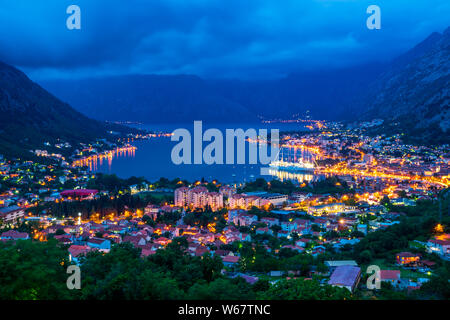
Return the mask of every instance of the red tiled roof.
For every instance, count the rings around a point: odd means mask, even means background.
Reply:
[[[401,252],[396,255],[399,257],[416,257],[421,255],[419,254],[414,254],[410,252]]]
[[[87,242],[97,244],[102,244],[105,240],[106,242],[106,239],[98,238],[91,238],[87,240],[89,241]]]
[[[8,230],[10,231],[3,232],[1,235],[1,237],[5,238],[20,239],[25,239],[29,237],[27,232],[20,232],[13,230]]]
[[[202,256],[204,253],[209,252],[208,248],[203,246],[200,246],[196,248],[195,255],[198,256]]]
[[[432,261],[427,260],[423,260],[422,263],[423,264],[429,267],[431,267],[435,265],[436,263]]]
[[[68,250],[70,254],[74,257],[77,257],[82,254],[85,254],[91,250],[91,248],[87,246],[83,245],[71,245]]]
[[[398,270],[381,270],[380,272],[380,276],[381,280],[398,280],[400,276],[400,271]]]
[[[237,263],[239,261],[239,257],[237,256],[233,256],[229,255],[229,256],[222,257],[223,262],[232,263]]]
[[[444,240],[430,239],[429,242],[439,245],[444,246],[449,246],[450,244],[450,240]]]
[[[142,257],[146,257],[148,256],[156,253],[157,252],[152,250],[146,249],[142,249],[141,254]]]
[[[94,194],[94,195],[98,193],[98,190],[90,189],[77,189],[73,190],[66,190],[61,192],[61,195],[64,196],[88,196],[92,194]]]

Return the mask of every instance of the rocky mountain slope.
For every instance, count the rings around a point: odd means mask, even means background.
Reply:
[[[70,142],[89,142],[96,138],[108,136],[107,130],[111,129],[112,127],[95,120],[90,119],[80,113],[67,104],[62,102],[35,83],[30,80],[24,73],[13,67],[0,62],[0,154],[27,157],[29,150],[42,147],[44,142],[55,142],[59,139]]]
[[[450,116],[450,27],[442,33],[432,33],[427,39],[405,54],[397,58],[385,72],[381,74],[369,88],[365,98],[360,101],[361,108],[366,110],[363,114],[363,118],[367,119],[374,118],[381,118],[387,120],[387,124],[393,129],[397,125],[398,131],[402,131],[413,137],[418,137],[422,140],[439,141],[444,142],[449,140]]]

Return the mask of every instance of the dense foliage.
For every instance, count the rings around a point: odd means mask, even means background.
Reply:
[[[245,280],[239,277],[233,279],[222,276],[223,263],[219,257],[206,254],[201,257],[194,257],[186,253],[187,241],[183,238],[177,238],[164,250],[158,250],[155,254],[145,258],[140,257],[140,250],[127,243],[113,246],[109,254],[92,252],[82,259],[81,274],[81,290],[68,290],[66,286],[67,277],[66,268],[68,264],[66,248],[58,246],[55,241],[43,242],[34,242],[30,240],[20,240],[15,244],[11,242],[0,245],[0,299],[281,299],[346,299],[351,296],[342,290],[333,288],[327,285],[321,287],[316,280],[300,280],[284,282],[272,287],[266,280],[260,280],[253,285],[248,284]]]
[[[290,194],[293,192],[310,192],[318,194],[337,194],[354,193],[348,186],[346,182],[341,180],[334,176],[306,184],[302,184],[299,188],[290,181],[285,181],[273,180],[268,182],[263,178],[259,178],[252,182],[248,182],[240,191],[241,192],[265,191],[273,193]]]

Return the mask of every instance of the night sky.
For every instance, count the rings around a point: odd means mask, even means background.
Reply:
[[[441,32],[449,25],[450,1],[446,0],[318,0],[314,1],[308,0],[146,0],[0,0],[0,60],[18,67],[28,73],[33,79],[82,77],[89,76],[136,73],[177,74],[194,74],[209,78],[265,79],[281,77],[293,71],[318,68],[340,67],[380,60],[388,60],[409,49],[435,31]],[[81,30],[67,30],[66,25],[66,9],[71,3],[81,7]],[[373,3],[381,7],[381,30],[368,30],[366,26],[366,8]]]

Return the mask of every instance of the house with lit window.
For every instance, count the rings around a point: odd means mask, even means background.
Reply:
[[[261,195],[261,203],[268,204],[266,203],[271,203],[273,206],[278,207],[282,205],[287,202],[288,198],[288,196],[283,194],[275,193],[267,193]]]
[[[396,260],[397,264],[401,265],[405,265],[416,264],[420,261],[421,256],[422,255],[409,252],[401,252],[396,255]]]
[[[252,224],[253,223],[258,221],[258,217],[255,215],[242,213],[240,214],[239,214],[235,217],[234,217],[233,221],[236,225],[241,226],[248,226]]]
[[[159,214],[160,209],[159,207],[155,205],[150,204],[146,206],[144,210],[144,215],[149,216],[152,220],[156,220],[157,216],[158,218],[158,212]]]
[[[380,270],[380,281],[384,282],[388,282],[392,284],[393,286],[397,286],[400,285],[401,280],[400,275],[400,270]]]
[[[446,255],[450,255],[450,240],[429,239],[426,245],[428,253],[435,253],[442,256]]]
[[[321,205],[311,206],[308,209],[308,213],[311,215],[321,215],[336,214],[341,212],[345,212],[347,208],[345,204],[343,203],[333,203],[329,204],[325,204]]]
[[[101,251],[109,252],[109,251],[111,248],[111,241],[106,239],[100,238],[91,238],[86,241],[86,245],[92,249],[97,249]]]
[[[171,240],[165,237],[160,237],[156,239],[155,238],[154,243],[160,244],[158,245],[164,246],[168,245],[171,241]]]
[[[14,205],[15,206],[3,207],[5,208],[0,208],[0,221],[6,224],[16,225],[21,219],[23,219],[25,212],[21,207]]]

